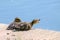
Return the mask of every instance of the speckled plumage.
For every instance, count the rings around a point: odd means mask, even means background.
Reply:
[[[13,29],[21,31],[30,30],[34,24],[38,23],[40,20],[38,19],[32,20],[34,21],[27,23],[29,22],[22,22],[19,18],[15,18],[15,21],[8,26],[7,30],[15,30]]]

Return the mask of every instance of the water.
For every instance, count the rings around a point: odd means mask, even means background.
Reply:
[[[26,21],[29,22],[36,18],[40,18],[41,19],[40,23],[34,26],[34,28],[41,28],[45,29],[56,30],[60,31],[60,0],[0,0],[0,23],[7,23],[7,24],[12,22],[13,21],[15,17],[20,17],[22,21]]]

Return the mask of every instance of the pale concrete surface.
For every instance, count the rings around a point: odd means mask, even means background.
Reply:
[[[27,31],[18,31],[14,32],[11,30],[4,30],[6,29],[3,30],[3,28],[6,27],[6,25],[4,25],[5,26],[2,28],[3,25],[1,25],[0,26],[2,29],[1,29],[0,30],[0,40],[60,40],[60,32],[47,30],[39,29],[34,29]]]

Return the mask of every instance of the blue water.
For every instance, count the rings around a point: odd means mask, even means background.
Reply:
[[[60,31],[60,0],[0,0],[0,23],[6,23],[6,24],[10,23],[15,19],[13,18],[18,17],[22,19],[22,21],[25,21],[30,22],[34,19],[37,18],[41,19],[40,23],[33,26],[35,27],[32,28],[39,28],[53,30]]]

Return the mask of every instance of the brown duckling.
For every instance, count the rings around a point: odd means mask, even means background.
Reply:
[[[25,31],[26,30],[30,30],[34,24],[39,23],[40,19],[35,19],[31,22],[27,23],[28,22],[22,22],[21,19],[20,20],[17,16],[14,21],[15,22],[13,22],[8,26],[7,30],[15,30],[13,29],[17,30],[21,31],[19,30]]]

